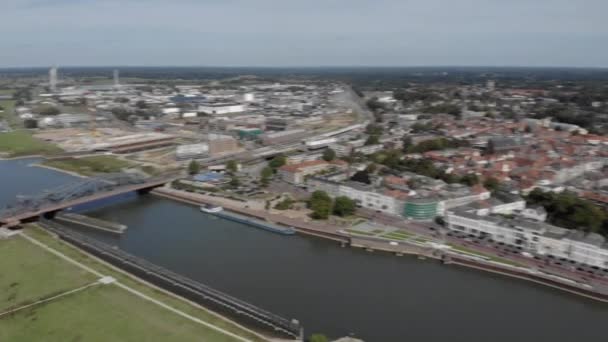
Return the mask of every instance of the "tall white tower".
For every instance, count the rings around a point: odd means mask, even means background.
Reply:
[[[49,70],[49,79],[50,91],[52,92],[56,92],[57,84],[58,78],[57,80],[58,74],[58,68],[55,66]]]
[[[489,91],[493,91],[495,90],[495,86],[496,84],[494,80],[488,80],[486,83],[486,89]]]
[[[117,69],[116,68],[113,72],[114,86],[117,87],[120,85],[119,80],[119,70]]]

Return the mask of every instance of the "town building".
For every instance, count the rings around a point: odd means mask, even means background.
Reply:
[[[324,171],[328,171],[332,169],[340,170],[345,167],[345,163],[339,161],[331,162],[327,162],[323,160],[314,160],[310,161],[306,161],[298,164],[285,165],[279,168],[278,173],[281,178],[288,183],[296,184],[300,184],[304,183],[306,177]]]
[[[198,111],[209,115],[220,115],[245,112],[246,106],[242,104],[235,103],[229,102],[210,102],[208,103],[200,104],[198,107]]]
[[[592,233],[586,234],[582,231],[570,230],[533,220],[526,219],[520,216],[513,218],[497,215],[481,216],[466,210],[448,211],[445,220],[447,227],[451,230],[463,232],[472,235],[489,238],[495,241],[504,243],[508,245],[520,247],[526,251],[540,255],[546,255],[587,265],[604,269],[608,269],[608,247],[605,242],[605,238],[598,234]]]
[[[176,148],[176,160],[195,159],[202,158],[208,156],[209,152],[209,145],[206,143],[200,143],[196,144],[181,145]]]
[[[208,137],[209,155],[213,156],[239,151],[240,149],[237,140],[232,137],[227,135],[213,134],[209,134]]]

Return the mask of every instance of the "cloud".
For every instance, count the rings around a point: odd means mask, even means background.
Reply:
[[[221,65],[225,63],[244,65],[424,65],[428,64],[505,65],[606,65],[608,61],[608,24],[603,17],[608,9],[608,2],[601,0],[568,1],[564,0],[376,0],[319,0],[297,1],[268,0],[30,0],[3,0],[4,14],[0,29],[3,33],[0,66],[67,64],[91,65],[128,64],[160,64]]]

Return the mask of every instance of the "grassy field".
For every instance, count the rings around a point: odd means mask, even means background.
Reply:
[[[343,229],[346,231],[350,233],[367,236],[373,236],[377,234],[371,232],[358,230],[348,228],[350,229]]]
[[[381,235],[381,237],[397,240],[404,240],[408,239],[412,237],[412,234],[400,231],[395,231]]]
[[[87,284],[97,279],[94,275],[77,269],[22,238],[18,237],[0,241],[0,294],[0,311],[4,311],[11,307],[22,305],[26,302],[44,297],[54,293],[63,292]],[[31,277],[36,276],[36,281]]]
[[[476,256],[488,258],[490,260],[501,263],[513,266],[519,267],[523,267],[525,266],[515,261],[510,260],[505,258],[503,258],[488,254],[479,252],[473,249],[457,245],[450,244],[451,248],[455,250],[469,254],[476,255]]]
[[[51,155],[60,153],[62,150],[56,146],[34,138],[28,131],[14,131],[12,132],[4,133],[0,133],[0,153],[5,155],[8,157],[14,157],[32,155]]]
[[[88,176],[100,173],[108,173],[119,172],[124,168],[132,166],[132,163],[117,158],[113,156],[102,155],[100,156],[95,156],[79,158],[67,158],[63,159],[47,160],[42,163],[44,165]]]
[[[232,337],[190,320],[133,294],[115,284],[96,284],[83,290],[4,316],[0,316],[0,341],[207,341],[212,342],[237,341]],[[9,306],[14,306],[17,301],[22,305],[44,296],[78,288],[97,279],[92,273],[83,273],[80,268],[55,256],[21,237],[17,236],[7,240],[0,240],[0,266],[2,270],[0,289],[4,293],[19,292],[19,299],[11,302]],[[241,329],[233,324],[191,304],[148,286],[91,258],[38,228],[30,225],[24,233],[102,274],[116,278],[118,282],[197,318],[226,330],[254,341],[263,341],[258,337]],[[12,283],[32,283],[28,291],[23,285],[15,286],[18,290],[10,290]],[[5,309],[8,302],[2,298]],[[10,258],[3,257],[9,253]],[[28,259],[25,265],[23,259]]]
[[[18,122],[17,117],[14,110],[15,106],[15,100],[0,100],[0,106],[4,109],[0,113],[0,120],[5,120],[9,125],[14,127],[17,123]]]

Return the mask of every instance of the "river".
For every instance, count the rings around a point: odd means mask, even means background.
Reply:
[[[130,226],[125,234],[119,237],[110,233],[87,232],[106,242],[281,315],[300,320],[308,333],[321,332],[336,337],[352,334],[369,342],[438,341],[555,341],[596,340],[605,334],[604,324],[608,315],[608,305],[523,281],[453,266],[444,266],[435,261],[420,260],[340,247],[337,243],[301,236],[281,236],[204,214],[194,207],[147,195],[91,211],[91,215],[120,222]],[[28,167],[29,162],[19,161],[0,161],[0,186],[3,190],[0,201],[6,201],[18,193],[30,193],[69,181],[73,178],[50,170]]]

